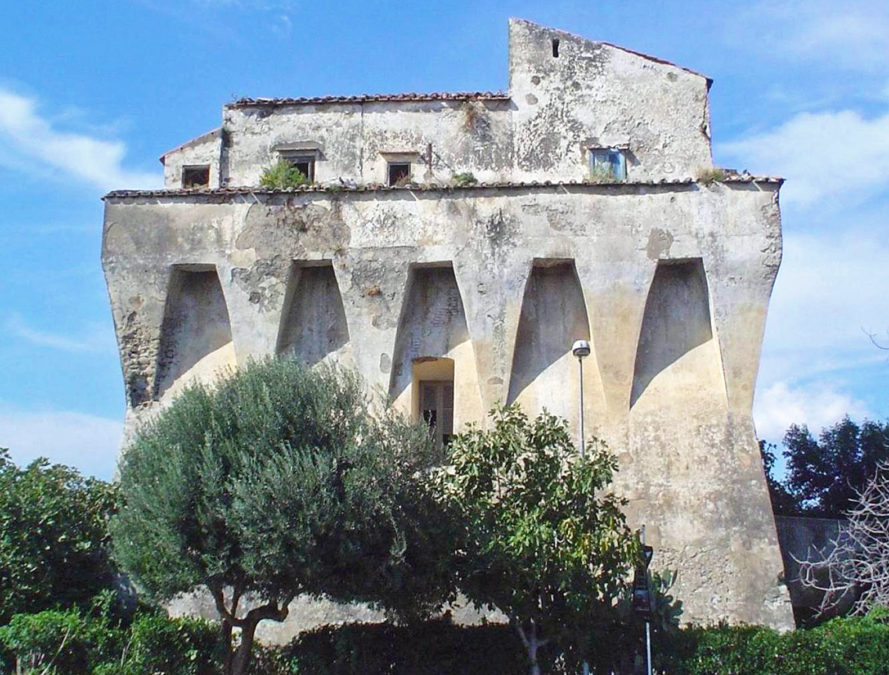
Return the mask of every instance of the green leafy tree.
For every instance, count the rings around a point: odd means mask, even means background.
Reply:
[[[277,163],[265,170],[260,178],[260,183],[262,187],[273,189],[284,189],[297,187],[310,183],[309,178],[291,163],[284,159],[280,159]]]
[[[106,522],[115,508],[117,491],[115,486],[93,478],[85,478],[74,469],[61,465],[54,465],[41,458],[22,469],[11,461],[8,450],[0,449],[0,625],[7,623],[13,614],[39,611],[55,607],[85,606],[94,595],[114,585],[116,572],[110,558],[110,538]]]
[[[424,429],[391,414],[376,419],[366,413],[370,403],[357,377],[332,368],[311,370],[292,359],[251,363],[210,390],[199,386],[185,391],[168,409],[142,431],[123,457],[119,477],[125,503],[112,525],[118,558],[149,597],[159,602],[200,586],[208,588],[222,619],[222,637],[226,647],[225,672],[246,673],[257,623],[265,619],[284,620],[289,602],[298,594],[324,595],[344,601],[363,600],[409,615],[425,614],[451,595],[450,575],[442,551],[450,550],[451,536],[434,500],[427,494],[419,478],[441,456]],[[240,645],[232,643],[232,628],[240,628]]]
[[[465,527],[458,557],[461,590],[479,606],[494,606],[507,614],[527,651],[532,673],[540,673],[538,649],[552,641],[577,660],[590,657],[592,630],[611,621],[614,606],[632,562],[638,554],[638,540],[627,527],[621,508],[623,501],[607,491],[617,464],[602,441],[592,440],[581,457],[571,438],[565,422],[545,412],[532,421],[516,406],[492,410],[490,431],[475,427],[453,438],[450,448],[450,465],[437,471],[436,478],[444,500],[458,513]]]
[[[799,515],[802,507],[797,499],[782,482],[778,480],[775,474],[776,452],[776,446],[761,439],[759,445],[766,479],[773,511],[776,515],[789,516]]]
[[[800,512],[810,515],[826,517],[841,517],[856,506],[859,495],[882,462],[889,460],[889,423],[865,421],[859,426],[847,416],[837,424],[823,430],[816,441],[805,425],[791,425],[783,439],[787,461],[787,476],[785,486],[796,502]]]

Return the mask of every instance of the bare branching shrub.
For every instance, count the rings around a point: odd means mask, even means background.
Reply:
[[[878,464],[876,473],[859,494],[857,505],[847,513],[848,521],[841,526],[838,536],[833,542],[833,548],[818,560],[800,561],[800,581],[804,586],[824,593],[819,612],[824,613],[856,596],[852,612],[856,614],[864,614],[874,606],[889,607],[889,461]]]

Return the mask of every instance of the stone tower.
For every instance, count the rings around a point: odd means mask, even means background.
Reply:
[[[586,428],[606,440],[619,458],[617,489],[630,500],[628,515],[633,526],[646,525],[657,569],[679,569],[677,595],[685,602],[685,620],[748,622],[790,628],[792,617],[751,411],[768,300],[781,258],[779,179],[713,171],[710,148],[708,78],[659,59],[514,19],[509,24],[509,91],[485,92],[240,100],[223,107],[222,126],[163,155],[165,189],[113,192],[106,196],[103,259],[125,377],[129,428],[192,380],[211,377],[221,368],[267,354],[294,353],[310,364],[332,359],[355,368],[406,412],[430,420],[443,439],[499,402],[518,402],[533,414],[544,407],[576,424],[582,385]],[[301,169],[311,183],[283,192],[260,187],[262,171],[281,158]],[[580,337],[592,344],[581,385],[570,345]]]

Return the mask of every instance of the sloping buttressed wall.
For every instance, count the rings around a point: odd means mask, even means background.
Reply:
[[[685,602],[685,620],[699,622],[725,620],[788,627],[793,623],[751,415],[752,395],[768,300],[781,255],[776,183],[727,183],[717,184],[521,186],[492,188],[318,192],[284,194],[238,193],[111,196],[107,198],[103,259],[127,382],[151,384],[158,369],[157,346],[183,342],[160,325],[190,302],[206,325],[225,326],[223,306],[228,310],[232,347],[240,361],[294,349],[310,361],[347,353],[368,384],[390,394],[404,411],[414,411],[413,386],[429,358],[452,361],[455,383],[455,425],[482,420],[488,407],[515,398],[533,415],[544,406],[577,424],[577,365],[569,351],[574,340],[588,335],[594,351],[584,362],[585,421],[588,432],[602,437],[618,456],[619,468],[614,488],[629,498],[628,513],[632,526],[646,525],[656,569],[679,569],[678,595]],[[132,398],[129,415],[135,419],[163,402]],[[229,336],[196,339],[198,358]],[[165,370],[159,388],[168,400],[170,376]]]
[[[172,270],[160,341],[160,357],[158,361],[157,396],[174,395],[189,382],[211,376],[217,371],[235,363],[231,329],[227,308],[216,269],[196,268],[176,268]]]
[[[395,344],[389,396],[396,406],[408,413],[414,412],[417,404],[415,387],[420,373],[424,372],[422,364],[435,359],[446,359],[453,362],[454,392],[454,424],[456,428],[467,421],[479,419],[482,413],[476,372],[475,357],[470,340],[461,294],[451,264],[415,267],[410,273]]]
[[[330,357],[342,362],[347,362],[349,355],[349,333],[343,303],[332,264],[328,260],[318,264],[308,264],[294,263],[291,270],[281,327],[276,352],[280,355],[292,355],[309,365],[313,365]]]
[[[578,400],[579,386],[578,366],[571,350],[574,341],[579,339],[590,340],[589,321],[582,290],[573,261],[551,260],[535,260],[524,294],[516,338],[507,403],[517,402],[532,414],[544,408],[555,414],[574,420],[577,416],[576,405],[570,404]],[[551,393],[554,389],[566,389],[571,393],[567,396],[554,399]],[[566,410],[560,403],[569,403]],[[594,367],[593,358],[587,366]]]
[[[709,404],[725,398],[719,355],[714,342],[709,307],[709,295],[702,261],[698,259],[689,261],[659,261],[646,301],[635,364],[630,404],[633,408],[650,387],[649,398],[654,406],[661,405],[663,397],[704,400]]]

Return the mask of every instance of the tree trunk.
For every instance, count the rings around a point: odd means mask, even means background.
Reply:
[[[536,624],[532,619],[530,623],[530,630],[527,635],[519,621],[515,620],[516,629],[522,642],[526,649],[529,658],[530,666],[530,675],[541,675],[541,670],[537,658],[538,649],[546,642],[538,639]]]
[[[233,652],[232,651],[232,626],[231,622],[224,618],[221,623],[222,643],[225,650],[223,666],[223,675],[231,675],[232,673]]]
[[[248,617],[241,629],[240,643],[232,659],[231,675],[246,675],[248,671],[249,662],[253,646],[254,636],[258,621]]]
[[[528,642],[528,652],[531,663],[530,670],[530,675],[540,675],[541,671],[537,658],[537,652],[540,645],[539,644],[536,638],[536,630],[532,628],[532,633]]]

